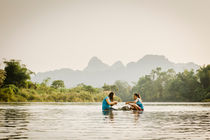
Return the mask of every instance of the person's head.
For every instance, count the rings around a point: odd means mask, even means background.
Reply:
[[[111,101],[113,101],[114,97],[114,92],[110,92],[108,96]]]
[[[140,95],[136,93],[134,93],[134,100],[137,100],[135,99],[140,98]]]

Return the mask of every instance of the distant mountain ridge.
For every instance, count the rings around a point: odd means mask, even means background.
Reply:
[[[82,71],[78,70],[74,70],[66,68],[61,69],[52,71],[37,73],[33,78],[32,76],[32,81],[40,83],[41,82],[45,79],[45,78],[50,77],[52,81],[55,80],[63,80],[67,88],[68,87],[72,87],[77,85],[78,84],[82,83],[98,87],[100,87],[104,85],[104,83],[111,84],[112,84],[117,80],[121,80],[129,82],[129,83],[138,81],[139,77],[150,73],[152,69],[154,69],[157,67],[161,67],[163,71],[164,70],[168,70],[168,69],[172,68],[177,72],[181,72],[185,70],[185,69],[190,70],[192,69],[197,70],[200,66],[191,62],[189,63],[177,63],[177,64],[170,61],[164,56],[160,55],[145,55],[145,56],[136,62],[130,62],[125,67],[121,61],[119,61],[115,62],[112,66],[108,65],[104,63],[99,59],[96,57],[92,57],[88,63],[87,67],[83,70]]]

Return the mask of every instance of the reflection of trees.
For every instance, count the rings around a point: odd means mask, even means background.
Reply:
[[[28,123],[29,123],[27,119],[28,115],[28,111],[27,113],[26,110],[12,109],[0,109],[0,126],[1,128],[0,133],[2,133],[4,138],[9,139],[27,139],[27,131],[28,131],[27,127]]]

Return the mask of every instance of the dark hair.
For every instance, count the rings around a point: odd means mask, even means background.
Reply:
[[[110,92],[108,96],[111,101],[113,101],[114,92]]]
[[[134,93],[135,96],[139,98],[140,98],[140,94]]]

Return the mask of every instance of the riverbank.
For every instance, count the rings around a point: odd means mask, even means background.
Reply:
[[[27,89],[28,88],[18,88],[13,85],[14,86],[9,86],[4,88],[0,88],[0,102],[100,102],[109,94],[100,89],[94,88],[94,90],[90,90],[90,91],[82,86],[80,86],[70,89],[55,89],[50,87],[44,86],[36,87],[35,89],[31,88]],[[122,100],[120,98],[116,96],[115,99],[115,100],[120,101]]]

